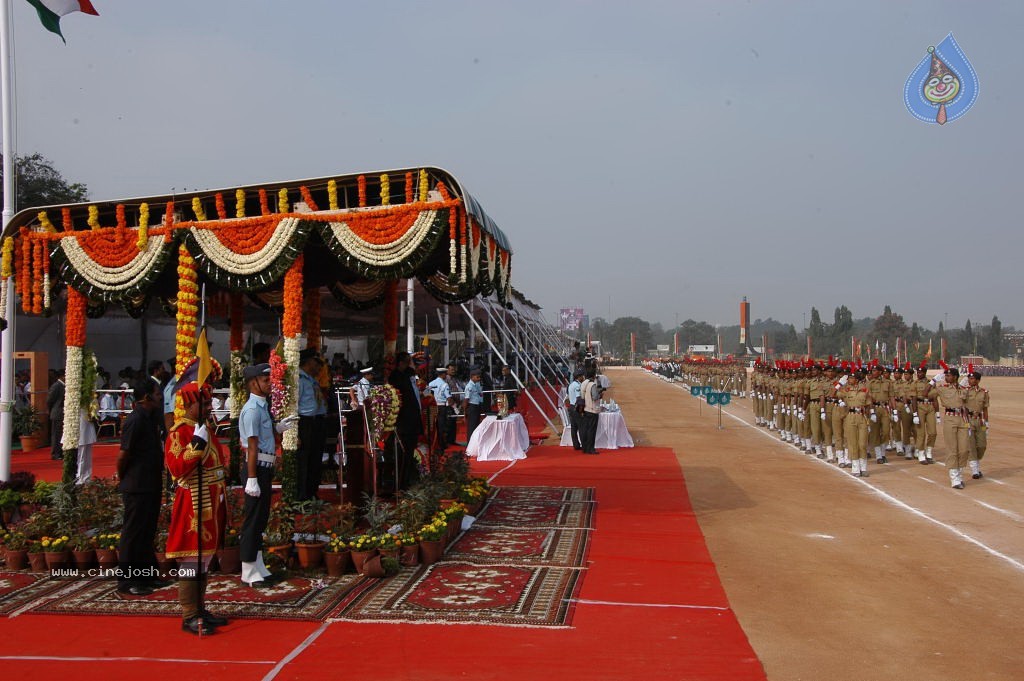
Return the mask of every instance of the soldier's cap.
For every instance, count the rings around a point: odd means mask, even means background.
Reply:
[[[360,373],[366,375],[364,374],[369,374],[374,372],[374,368],[372,367],[367,367],[360,370]]]
[[[960,376],[959,371],[957,368],[953,367],[948,367],[945,371],[946,374],[950,374],[956,376]]]
[[[436,367],[436,372],[440,374],[443,373],[447,373],[448,371],[447,367]]]
[[[899,374],[903,374],[904,372],[904,370],[900,367],[897,366],[893,371],[894,373]]]
[[[299,357],[300,364],[305,362],[310,359],[319,357],[316,348],[306,348],[300,352]]]
[[[260,376],[269,376],[271,372],[270,365],[266,363],[260,363],[262,364],[251,365],[244,368],[242,373],[243,375],[243,380],[247,381]]]
[[[969,377],[970,376],[978,380],[981,380],[982,376],[981,372],[979,371],[974,371],[969,373]]]

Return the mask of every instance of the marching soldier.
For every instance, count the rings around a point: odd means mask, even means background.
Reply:
[[[888,440],[890,419],[894,408],[891,383],[882,376],[882,367],[876,364],[871,367],[871,374],[867,382],[867,387],[872,399],[875,418],[870,421],[867,445],[869,449],[873,448],[877,464],[888,463],[885,454],[885,445]]]
[[[840,398],[845,405],[847,412],[845,419],[845,437],[852,465],[852,474],[861,477],[868,477],[867,466],[867,449],[869,416],[877,416],[871,412],[873,401],[869,388],[862,385],[861,381],[864,377],[863,371],[859,370],[851,374],[846,385],[838,391]]]
[[[944,373],[935,379],[939,399],[943,412],[943,435],[947,453],[946,464],[952,487],[956,489],[964,489],[962,470],[967,462],[969,449],[968,432],[969,428],[964,400],[964,391],[958,383],[959,371],[955,368],[943,366]]]
[[[927,379],[927,364],[923,360],[917,370],[917,377],[913,384],[913,395],[912,399],[913,419],[915,426],[915,442],[919,464],[934,464],[932,453],[937,437],[937,401],[938,393],[933,382]]]
[[[968,461],[972,474],[972,479],[979,479],[983,477],[980,467],[980,463],[984,456],[987,446],[989,392],[980,386],[981,373],[969,366],[970,372],[968,376],[968,387],[964,392],[964,400],[969,426],[969,438]]]
[[[845,425],[849,410],[840,393],[841,389],[845,387],[849,378],[849,364],[844,360],[841,369],[842,375],[833,385],[828,399],[833,403],[832,420],[833,441],[836,452],[837,465],[842,468],[852,468],[852,463],[850,456],[850,451],[846,437]]]

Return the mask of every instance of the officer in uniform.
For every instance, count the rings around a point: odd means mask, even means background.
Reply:
[[[987,446],[988,412],[990,396],[988,391],[980,386],[981,373],[969,366],[968,387],[964,392],[964,399],[969,427],[969,440],[968,461],[972,474],[972,479],[979,479],[983,477],[980,467],[980,463],[984,456]]]
[[[449,439],[449,403],[452,399],[451,390],[447,380],[448,369],[444,367],[437,367],[436,371],[437,375],[428,385],[423,394],[433,396],[437,408],[436,427],[437,447],[442,451],[447,447]]]
[[[871,369],[871,375],[867,382],[867,388],[872,397],[875,418],[870,421],[867,445],[869,449],[873,448],[876,462],[880,464],[887,463],[885,448],[889,434],[889,425],[894,406],[892,395],[891,382],[884,378],[882,374],[882,367],[876,363]]]
[[[927,368],[926,361],[922,361],[917,370],[917,376],[913,383],[912,403],[913,417],[913,422],[915,426],[915,443],[918,460],[920,464],[934,464],[932,454],[937,436],[937,401],[938,393],[933,382],[927,378]]]
[[[873,406],[873,400],[869,388],[860,383],[865,374],[860,370],[854,372],[849,376],[847,384],[838,391],[841,399],[845,405],[847,412],[845,419],[845,436],[852,463],[852,474],[862,477],[868,477],[867,466],[867,449],[868,425],[871,421],[871,417],[878,417],[872,412]]]
[[[463,403],[466,422],[467,440],[467,445],[474,431],[479,424],[482,410],[483,398],[481,379],[482,373],[480,367],[473,367],[470,372],[470,380],[466,385],[464,390]]]
[[[821,376],[821,368],[815,364],[811,369],[811,376],[807,383],[807,416],[809,420],[811,445],[817,458],[824,459],[826,455],[823,451],[824,442],[823,423],[826,414],[825,403],[825,395],[831,387],[830,383]]]
[[[956,489],[964,489],[962,470],[968,462],[969,450],[969,428],[964,399],[964,389],[958,384],[959,371],[952,367],[943,367],[945,372],[934,379],[942,412],[942,417],[944,443],[947,450],[946,466],[950,477],[951,486]]]
[[[242,563],[242,581],[254,588],[267,588],[275,582],[265,565],[262,556],[262,535],[269,519],[272,494],[272,480],[277,457],[275,431],[280,434],[295,427],[297,417],[288,416],[275,425],[270,412],[269,398],[270,392],[270,364],[259,364],[246,367],[243,371],[243,379],[250,394],[240,413],[239,420],[240,445],[245,454],[246,473],[244,515],[240,539],[240,556]]]
[[[326,441],[326,426],[325,422],[326,406],[320,386],[315,376],[320,372],[321,361],[315,348],[306,348],[300,353],[298,403],[299,448],[296,454],[297,464],[297,500],[302,501],[317,497],[321,477],[323,454]]]
[[[832,424],[833,442],[835,449],[837,465],[842,468],[851,468],[852,464],[847,445],[845,426],[847,416],[849,412],[847,406],[840,393],[841,389],[847,385],[849,378],[849,365],[845,360],[841,366],[841,375],[833,384],[829,399],[833,403],[832,416]]]
[[[824,449],[824,454],[818,454],[819,458],[823,458],[830,463],[835,461],[834,437],[832,420],[836,402],[833,398],[833,385],[836,380],[836,369],[830,357],[830,363],[824,367],[824,375],[821,380],[821,396],[817,405],[811,405],[811,409],[818,409],[821,423],[821,439]]]
[[[373,385],[374,377],[374,371],[373,367],[367,367],[360,370],[361,378],[351,390],[351,398],[354,404],[361,406],[367,398]]]
[[[582,450],[582,445],[580,437],[580,415],[576,409],[576,403],[581,394],[581,386],[585,373],[582,369],[578,368],[573,371],[573,379],[567,388],[566,397],[566,407],[574,450]]]

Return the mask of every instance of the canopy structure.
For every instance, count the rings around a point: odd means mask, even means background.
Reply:
[[[503,305],[511,301],[511,250],[507,237],[452,175],[438,168],[408,168],[363,174],[323,177],[191,193],[48,207],[18,212],[4,229],[0,265],[0,314],[6,314],[10,279],[24,313],[45,315],[65,305],[66,379],[65,420],[66,470],[77,446],[77,423],[90,359],[85,349],[87,318],[102,316],[110,306],[122,306],[133,316],[142,315],[155,299],[177,322],[177,374],[195,355],[200,291],[205,292],[209,315],[230,323],[232,385],[240,390],[245,298],[282,315],[284,361],[291,369],[288,411],[294,410],[300,337],[315,347],[320,337],[322,292],[326,289],[342,307],[360,311],[383,305],[383,333],[387,352],[393,353],[397,336],[398,280],[415,278],[439,303],[454,304],[493,294]],[[296,437],[290,430],[283,444],[286,452],[294,450]]]

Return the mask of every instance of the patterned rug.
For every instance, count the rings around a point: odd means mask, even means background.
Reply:
[[[355,574],[334,578],[311,579],[295,577],[267,589],[256,590],[242,584],[237,576],[211,575],[206,594],[206,607],[216,613],[230,618],[322,621],[342,604],[365,579]],[[116,591],[116,582],[109,580],[82,581],[81,587],[59,599],[44,602],[28,611],[32,613],[53,614],[147,615],[180,616],[177,586],[172,586],[158,590],[149,596],[141,597],[122,595]]]
[[[499,488],[477,516],[475,527],[544,528],[591,529],[595,506],[592,488],[519,488]]]
[[[7,616],[17,612],[35,602],[51,598],[60,591],[70,586],[68,582],[51,578],[48,574],[43,574],[23,572],[0,572],[0,616]]]
[[[589,534],[587,530],[498,528],[482,526],[474,528],[462,534],[446,553],[444,559],[479,564],[509,564],[554,567],[584,567]]]

